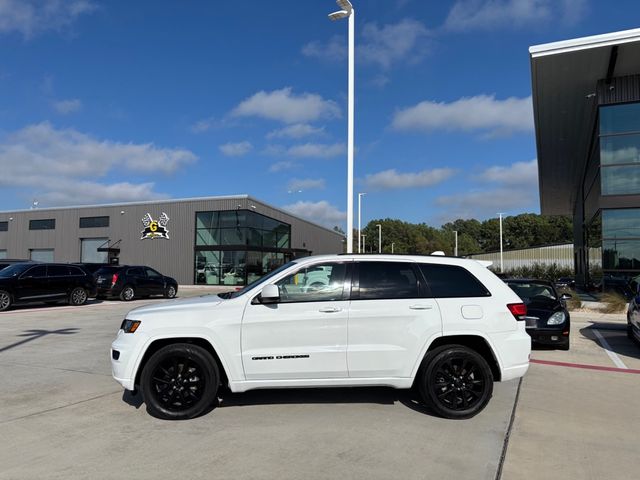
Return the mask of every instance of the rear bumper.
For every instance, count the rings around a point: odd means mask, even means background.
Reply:
[[[523,322],[518,322],[518,326],[515,331],[492,334],[490,337],[501,371],[501,376],[500,381],[507,381],[516,378],[522,377],[528,370],[531,350],[531,339],[525,331]]]
[[[97,287],[96,290],[96,295],[99,296],[109,297],[109,298],[113,297],[117,297],[120,295],[121,289],[108,288],[104,287]]]

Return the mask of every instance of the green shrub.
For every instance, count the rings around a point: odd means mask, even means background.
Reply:
[[[574,271],[572,267],[561,267],[555,263],[549,264],[534,263],[533,265],[519,267],[512,269],[505,270],[504,275],[510,278],[526,278],[544,280],[555,282],[558,278],[565,277],[570,277],[574,275]],[[497,265],[493,265],[494,270],[496,270]]]
[[[601,310],[604,313],[624,313],[627,306],[627,302],[625,298],[621,295],[617,293],[612,292],[603,293],[600,297],[600,301],[606,306]]]

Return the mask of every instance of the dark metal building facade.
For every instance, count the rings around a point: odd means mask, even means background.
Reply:
[[[255,279],[290,259],[314,254],[339,253],[343,251],[344,237],[339,233],[295,216],[246,195],[60,208],[48,208],[7,212],[0,212],[0,257],[62,262],[77,262],[133,264],[148,265],[167,275],[173,276],[182,284],[242,285]]]

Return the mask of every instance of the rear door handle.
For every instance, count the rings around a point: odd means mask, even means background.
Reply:
[[[343,309],[336,307],[324,307],[319,310],[319,312],[326,313],[334,313],[339,312]]]
[[[433,308],[431,305],[422,305],[418,304],[416,305],[412,305],[408,308],[415,310],[429,310]]]

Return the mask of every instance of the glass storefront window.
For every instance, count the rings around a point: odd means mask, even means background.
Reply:
[[[640,163],[640,135],[621,135],[619,136],[610,136],[601,138],[601,165]]]
[[[626,238],[640,238],[640,209],[608,209],[602,211],[602,236],[607,239]]]
[[[640,270],[640,239],[636,240],[603,240],[603,270]]]
[[[603,135],[617,133],[640,132],[640,103],[632,103],[630,104],[624,104],[605,106],[600,107],[600,134]]]
[[[636,194],[640,194],[640,165],[631,165],[627,166],[617,166],[601,167],[602,195],[615,195]]]

